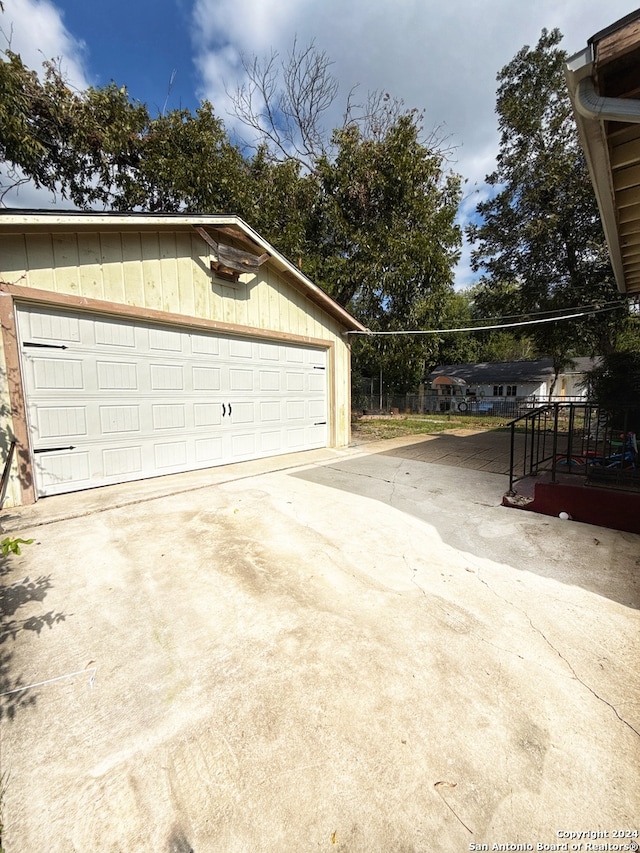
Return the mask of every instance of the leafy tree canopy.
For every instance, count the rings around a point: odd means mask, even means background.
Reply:
[[[565,52],[559,47],[562,37],[558,30],[543,31],[535,48],[523,47],[498,75],[497,106],[500,134],[500,148],[496,170],[485,179],[496,190],[491,198],[477,206],[481,221],[468,229],[469,238],[475,245],[472,257],[473,268],[484,273],[477,295],[478,303],[501,308],[501,313],[544,311],[577,306],[606,304],[617,297],[595,197],[578,137],[564,80]],[[615,346],[618,330],[628,314],[623,307],[618,312],[534,327],[530,333],[539,354],[553,357],[559,369],[573,355],[610,351]]]
[[[447,153],[435,135],[424,138],[421,114],[384,94],[370,96],[362,109],[347,105],[343,125],[328,134],[321,124],[338,91],[327,57],[312,45],[300,51],[296,46],[277,76],[274,56],[264,69],[252,63],[253,86],[238,95],[238,114],[255,133],[253,150],[233,143],[211,104],[205,101],[196,111],[178,110],[152,117],[145,105],[132,101],[125,87],[110,86],[78,92],[70,88],[54,63],[45,63],[43,78],[25,66],[19,56],[7,50],[0,65],[0,159],[12,185],[27,179],[85,209],[98,206],[122,211],[133,210],[237,213],[247,221],[373,330],[419,329],[438,324],[446,314],[461,237],[454,220],[459,200],[460,179],[448,170]],[[397,340],[357,342],[353,351],[363,370],[384,370],[397,389],[415,384],[434,352],[434,342],[406,338]],[[263,112],[253,113],[256,96]]]

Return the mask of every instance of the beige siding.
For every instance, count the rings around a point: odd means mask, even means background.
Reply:
[[[341,325],[290,283],[268,262],[255,274],[241,276],[238,287],[231,287],[211,273],[209,248],[197,234],[183,230],[171,231],[150,229],[145,231],[97,232],[62,230],[54,233],[32,232],[0,235],[0,281],[50,292],[136,307],[143,312],[148,309],[173,314],[324,341],[335,352],[330,394],[334,407],[330,435],[335,446],[346,446],[350,437],[349,386],[350,357]],[[3,429],[11,429],[10,418],[3,407]]]

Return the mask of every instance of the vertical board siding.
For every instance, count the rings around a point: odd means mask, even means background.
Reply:
[[[52,234],[34,234],[27,236],[27,279],[30,286],[45,290],[60,291],[55,273],[56,266],[53,248]],[[77,282],[78,267],[76,265],[74,271]],[[77,292],[77,290],[67,292]]]
[[[78,235],[78,247],[80,292],[85,298],[104,299],[104,294],[99,234],[95,233]]]
[[[104,293],[104,298],[119,303],[126,304],[122,242],[121,234],[104,233],[100,235],[101,255],[100,261],[102,269]]]
[[[125,303],[132,306],[145,307],[145,303],[140,238],[139,234],[122,234],[122,258],[125,293]],[[106,298],[110,300],[110,294],[105,294]]]
[[[24,235],[0,236],[0,279],[9,283],[16,284],[26,284],[27,257],[26,243]]]
[[[200,237],[193,233],[182,231],[63,232],[3,235],[0,239],[0,279],[8,283],[54,292],[163,312],[321,340],[334,347],[333,371],[328,371],[332,443],[339,447],[348,444],[350,437],[349,388],[350,382],[350,356],[341,325],[266,262],[257,273],[241,275],[238,287],[230,287],[210,273],[210,251]],[[4,375],[0,403],[0,440],[4,430],[13,430]],[[17,486],[14,482],[9,490],[7,502],[18,500]]]

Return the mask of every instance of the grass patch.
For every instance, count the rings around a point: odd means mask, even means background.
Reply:
[[[511,418],[506,418],[467,416],[456,415],[455,417],[439,416],[400,415],[392,417],[368,418],[360,418],[352,423],[352,435],[353,439],[360,442],[415,435],[434,434],[449,430],[462,429],[494,430],[504,428]]]

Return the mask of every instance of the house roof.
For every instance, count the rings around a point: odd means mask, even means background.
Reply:
[[[464,381],[468,384],[480,384],[538,382],[542,382],[554,376],[553,362],[551,358],[534,360],[486,363],[474,363],[455,365],[444,365],[436,367],[428,376],[428,381],[432,382],[441,377],[447,377]],[[570,366],[561,371],[561,375],[569,375],[582,374],[594,367],[598,360],[593,358],[574,358]]]
[[[565,75],[582,146],[584,150],[598,204],[618,289],[623,293],[640,293],[640,99],[640,10],[636,10],[590,38],[587,47],[570,58],[566,65]]]
[[[0,233],[23,233],[27,230],[32,232],[118,230],[192,230],[196,228],[205,229],[217,243],[230,239],[239,244],[250,254],[260,255],[266,252],[269,256],[267,263],[274,267],[285,279],[342,324],[349,331],[367,331],[365,327],[345,309],[239,217],[232,215],[219,215],[98,212],[48,210],[7,210],[0,212]]]

